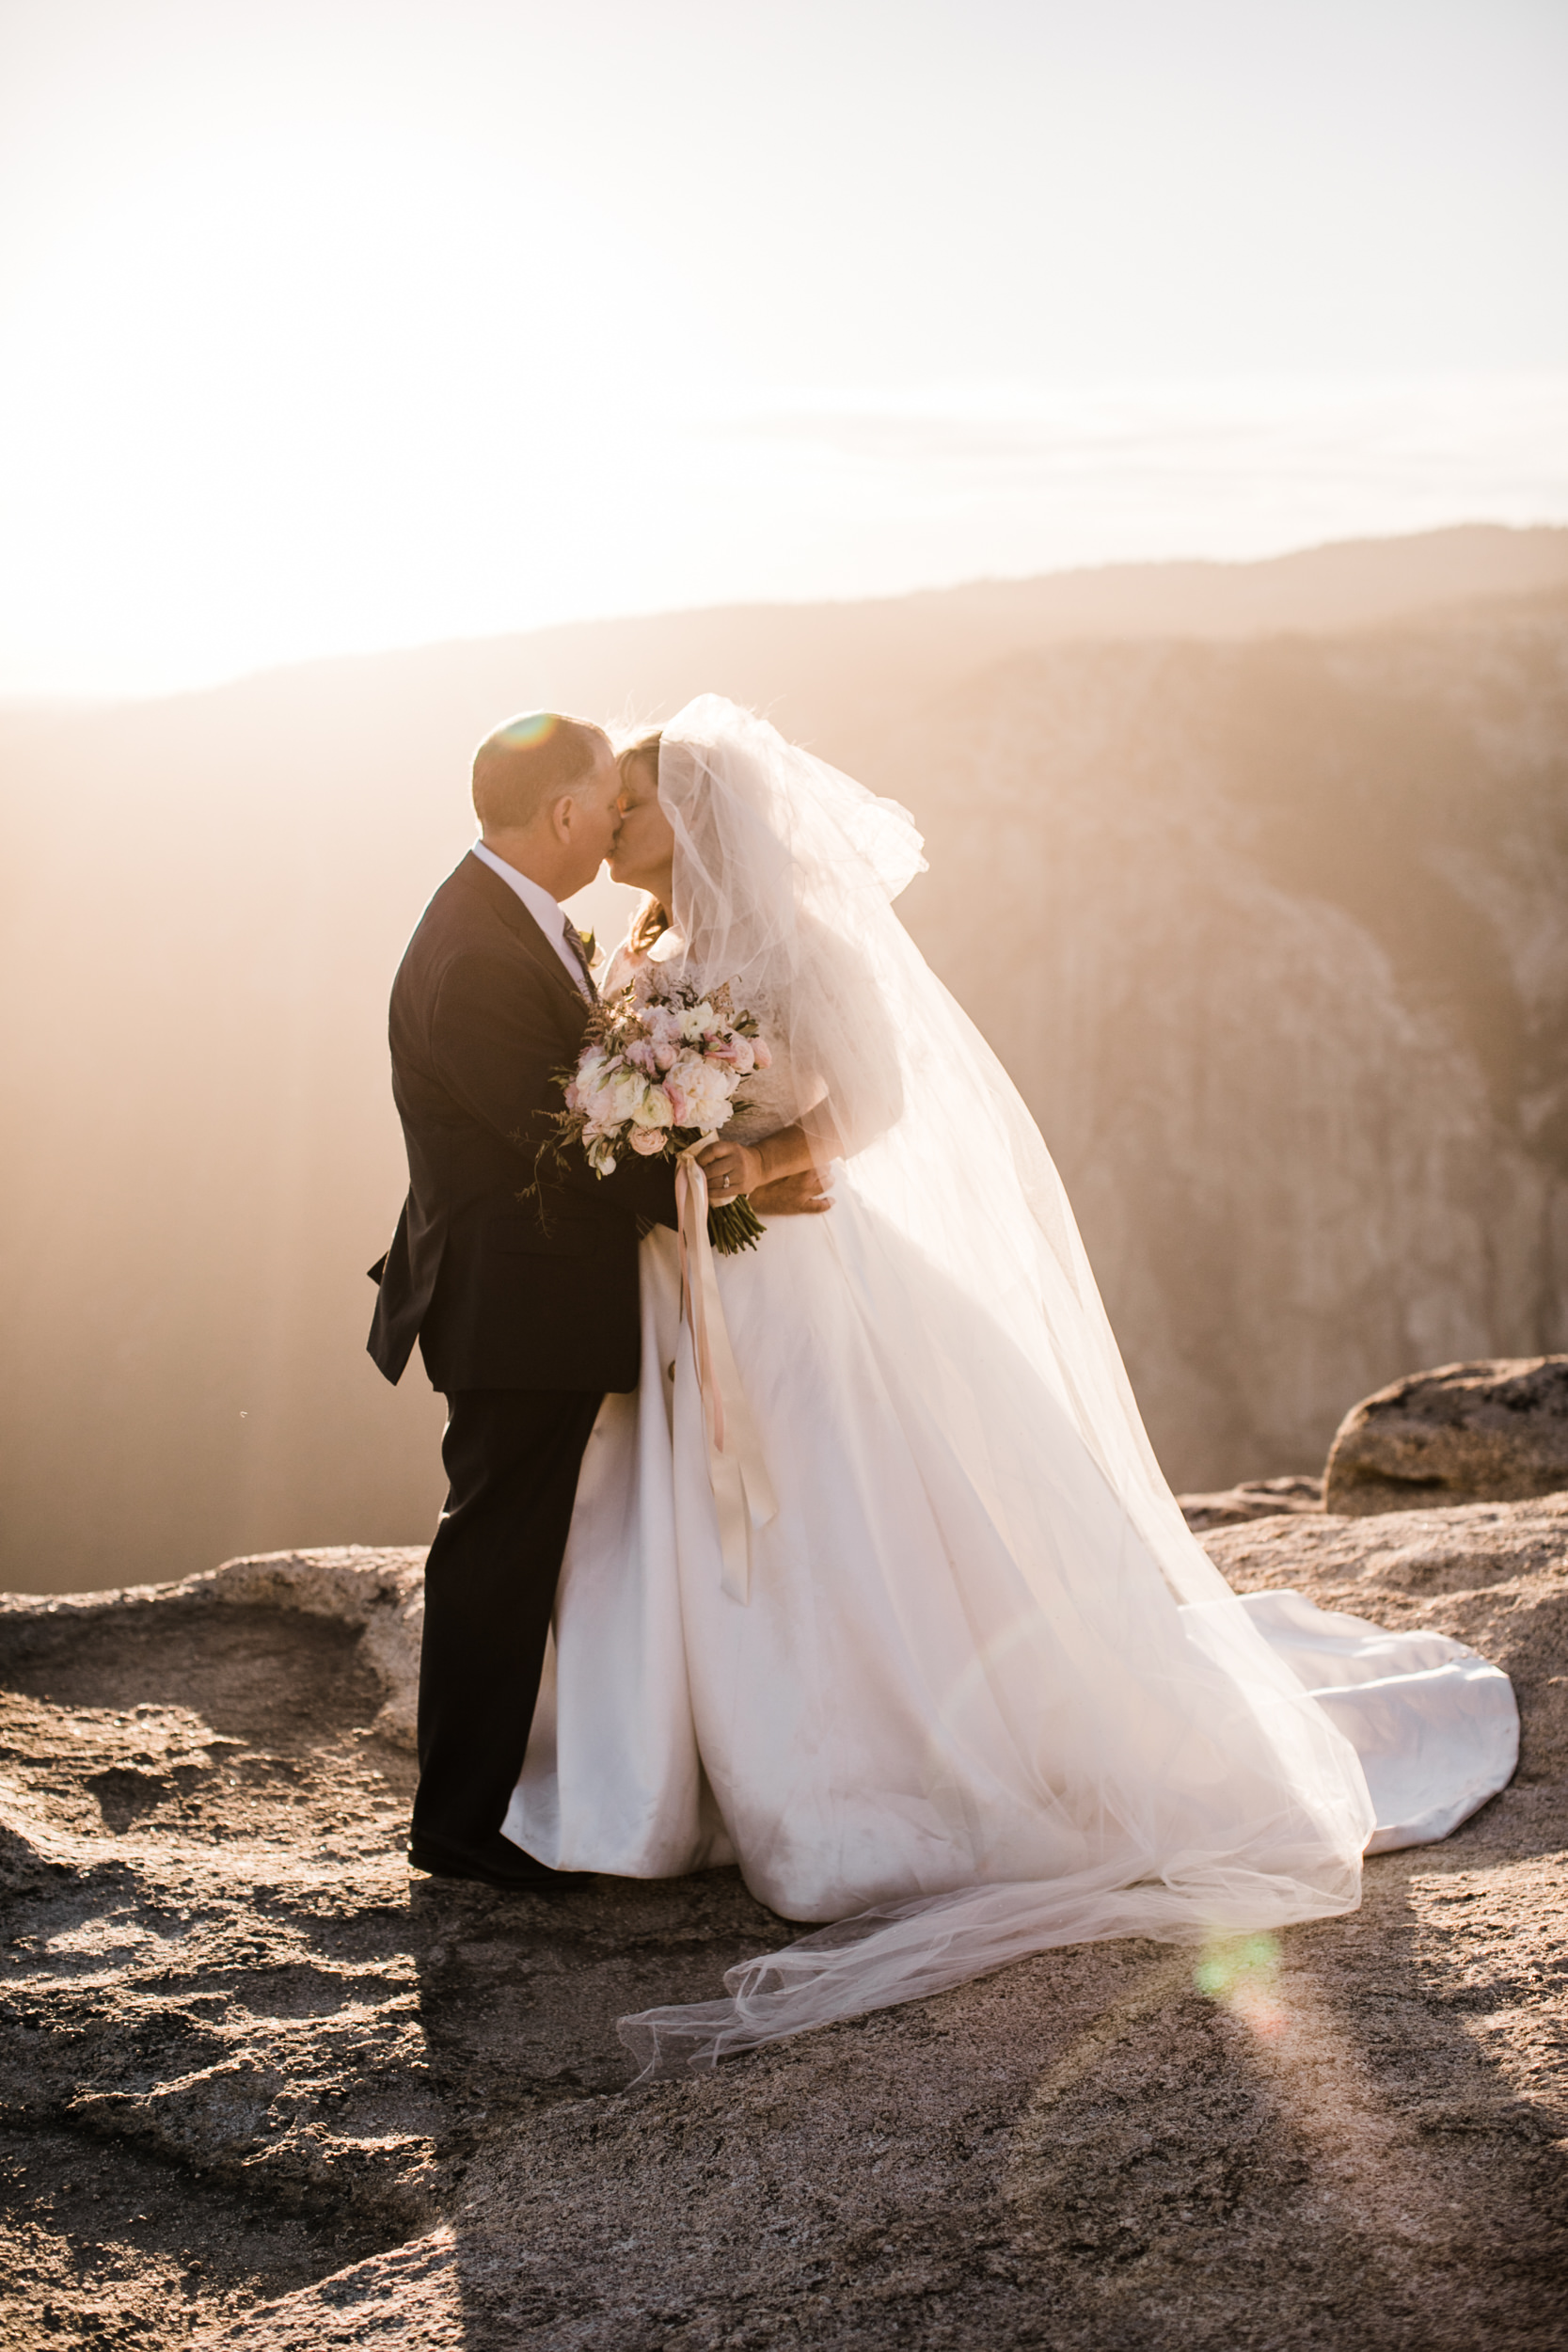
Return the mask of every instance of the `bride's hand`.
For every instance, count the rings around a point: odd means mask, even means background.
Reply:
[[[697,1155],[707,1179],[710,1200],[721,1204],[755,1191],[766,1180],[765,1163],[759,1152],[741,1143],[718,1141]]]

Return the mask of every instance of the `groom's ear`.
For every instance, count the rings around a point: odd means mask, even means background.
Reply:
[[[586,773],[574,778],[570,790],[557,795],[547,808],[549,829],[554,838],[564,844],[570,840],[573,832],[582,820],[592,821],[594,810],[599,805],[598,788],[601,785],[610,787],[611,798],[618,794],[621,779],[606,740],[603,757],[597,758]]]

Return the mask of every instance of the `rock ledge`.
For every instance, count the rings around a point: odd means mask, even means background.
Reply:
[[[0,2344],[400,2352],[626,2352],[770,2344],[1155,2352],[1555,2346],[1568,2337],[1568,1496],[1357,1519],[1304,1510],[1216,1527],[1204,1541],[1240,1589],[1291,1583],[1328,1605],[1452,1633],[1509,1668],[1520,1692],[1526,1745],[1517,1781],[1445,1846],[1374,1859],[1354,1917],[1198,1955],[1132,1942],[1047,1955],[957,1991],[762,2052],[702,2080],[631,2092],[612,2021],[630,2008],[715,1993],[724,1965],[786,1933],[729,1871],[653,1886],[606,1881],[556,1901],[409,1881],[403,1861],[420,1553],[346,1549],[245,1560],[182,1584],[1,1607],[0,2179],[7,2186]]]

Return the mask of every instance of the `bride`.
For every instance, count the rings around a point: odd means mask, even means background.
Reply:
[[[642,1377],[638,1392],[606,1397],[584,1463],[534,1729],[505,1831],[536,1858],[559,1868],[658,1878],[736,1861],[752,1893],[788,1921],[832,1925],[729,1974],[727,1999],[624,2020],[622,2035],[657,2074],[947,1985],[1052,1946],[1132,1934],[1195,1941],[1339,1914],[1357,1905],[1363,1850],[1443,1835],[1510,1776],[1517,1730],[1507,1679],[1440,1636],[1391,1638],[1285,1594],[1237,1598],[1187,1529],[1147,1440],[1066,1197],[1039,1134],[1000,1063],[918,953],[891,903],[924,863],[911,819],[726,701],[705,695],[623,757],[623,820],[610,872],[650,895],[604,983],[610,992],[651,958],[757,1015],[772,1058],[705,1161],[716,1200],[816,1168],[832,1184],[832,1213],[773,1222],[754,1251],[716,1262],[721,1315],[768,1474],[736,1548],[721,1542],[695,1356],[683,1324],[677,1236],[657,1228],[641,1243]]]

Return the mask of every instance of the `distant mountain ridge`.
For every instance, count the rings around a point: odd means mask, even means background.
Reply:
[[[1476,527],[1233,565],[1146,565],[849,606],[754,608],[652,617],[305,666],[151,705],[0,710],[0,974],[11,1007],[0,1064],[10,1151],[0,1164],[0,1271],[7,1285],[0,1581],[46,1589],[177,1574],[257,1546],[417,1540],[436,1509],[437,1406],[412,1373],[394,1396],[361,1355],[372,1294],[361,1271],[383,1248],[403,1183],[383,1043],[386,988],[419,907],[472,837],[465,787],[470,744],[506,710],[541,705],[660,718],[708,688],[768,709],[784,730],[915,809],[932,863],[901,904],[912,931],[1009,1062],[1063,1167],[1158,1447],[1175,1484],[1196,1487],[1317,1466],[1340,1413],[1390,1376],[1457,1355],[1538,1353],[1568,1339],[1568,531]]]
[[[356,696],[377,674],[427,691],[444,670],[474,688],[495,672],[510,681],[527,674],[559,679],[554,695],[564,704],[574,687],[584,708],[609,699],[665,708],[704,689],[672,686],[693,657],[721,665],[769,666],[757,691],[741,692],[747,677],[732,677],[724,691],[752,704],[801,690],[800,679],[852,649],[865,660],[899,660],[917,675],[934,652],[943,667],[964,667],[1058,639],[1161,636],[1243,638],[1278,632],[1331,633],[1414,616],[1434,609],[1568,587],[1568,526],[1513,527],[1474,522],[1400,538],[1332,542],[1258,561],[1192,560],[1106,564],[1013,580],[982,580],[895,596],[831,602],[738,604],[562,624],[523,633],[436,642],[418,648],[333,657],[261,670],[211,689],[145,704],[0,701],[0,715],[45,708],[50,716],[113,707],[164,707],[217,693],[281,692],[337,683]],[[782,686],[772,671],[787,660],[796,669]]]

